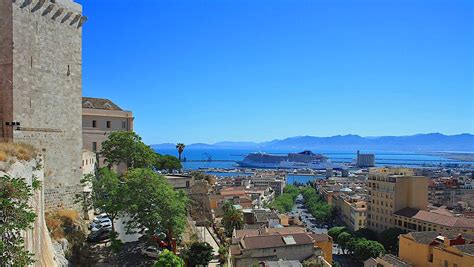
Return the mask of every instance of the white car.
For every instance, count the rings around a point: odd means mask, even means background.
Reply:
[[[103,228],[107,229],[111,229],[112,227],[112,223],[110,219],[108,218],[101,218],[103,219],[94,220],[92,224],[91,225],[91,231],[95,232]]]
[[[161,253],[161,251],[156,247],[152,246],[148,246],[148,247],[142,249],[141,252],[142,255],[146,255],[146,256],[154,258],[158,258]]]
[[[107,218],[108,220],[109,218],[109,217],[106,213],[102,213],[98,215],[92,220],[94,221]]]

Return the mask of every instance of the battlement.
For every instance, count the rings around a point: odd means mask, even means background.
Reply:
[[[47,17],[62,24],[66,24],[75,27],[80,28],[87,19],[88,18],[82,15],[82,6],[72,0],[12,0],[14,4],[16,4],[20,10],[26,10],[32,13],[36,13],[41,15],[39,16]]]

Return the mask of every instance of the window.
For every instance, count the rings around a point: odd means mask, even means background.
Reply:
[[[95,153],[97,150],[97,142],[93,142],[92,145],[92,149]]]
[[[444,267],[449,267],[449,264],[447,260],[445,260],[444,263]]]
[[[106,127],[109,128],[111,128],[111,121],[107,121],[106,123]]]
[[[92,122],[92,127],[95,128],[97,127],[97,122],[98,121],[94,120]]]
[[[186,181],[186,188],[189,188],[190,186],[190,181]]]
[[[126,127],[126,122],[122,122],[122,128],[125,129]]]

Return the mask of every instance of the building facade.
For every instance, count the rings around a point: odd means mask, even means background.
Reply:
[[[405,261],[409,262],[415,267],[431,267],[438,266],[455,267],[474,266],[474,236],[467,234],[459,234],[455,232],[449,232],[441,233],[437,231],[430,231],[426,232],[413,232],[399,236],[399,257]]]
[[[367,228],[379,232],[395,226],[395,222],[394,213],[404,208],[412,208],[422,210],[426,210],[428,205],[427,198],[428,178],[421,176],[414,176],[414,170],[402,168],[375,168],[370,170],[367,182],[368,197],[367,208]]]
[[[82,147],[81,117],[82,73],[82,26],[86,18],[82,16],[82,6],[70,0],[43,1],[19,0],[0,0],[0,139],[4,139],[31,144],[44,154],[45,179],[44,183],[45,205],[46,211],[61,208],[76,208],[74,202],[76,193],[80,191]]]
[[[418,209],[405,208],[394,213],[395,227],[402,229],[408,232],[413,231],[434,231],[443,232],[449,230],[454,230],[460,233],[465,233],[474,234],[474,218],[469,218],[445,215]]]
[[[366,201],[359,196],[352,196],[344,194],[333,195],[335,196],[332,202],[337,212],[339,218],[350,230],[355,231],[366,227],[367,205]]]
[[[361,154],[358,150],[357,152],[356,165],[361,168],[368,167],[374,167],[375,165],[375,155],[373,154]]]
[[[245,234],[241,237],[233,238],[233,243],[229,248],[232,266],[243,267],[252,266],[262,261],[277,261],[281,259],[288,260],[294,260],[303,261],[310,258],[317,258],[319,257],[327,262],[332,263],[332,239],[328,235],[322,234],[299,233],[283,234],[277,232],[273,233],[266,233],[257,235],[249,234]]]
[[[100,152],[102,148],[102,142],[106,140],[110,133],[117,131],[133,131],[133,122],[134,118],[132,112],[124,110],[110,100],[100,98],[82,97],[82,126],[83,148],[95,152]],[[104,162],[105,158],[99,156],[99,167],[104,166]]]

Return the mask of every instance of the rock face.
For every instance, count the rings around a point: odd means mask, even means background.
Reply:
[[[29,230],[24,233],[25,242],[25,246],[30,252],[34,253],[35,262],[34,266],[58,266],[54,259],[54,251],[51,239],[45,222],[44,209],[44,190],[42,186],[41,189],[35,191],[33,196],[30,200],[30,205],[37,215],[33,229]],[[20,161],[12,159],[6,162],[0,162],[0,176],[7,175],[18,178],[25,178],[27,183],[31,185],[34,178],[44,184],[44,172],[42,166],[43,161],[41,156],[37,157],[28,161]]]

